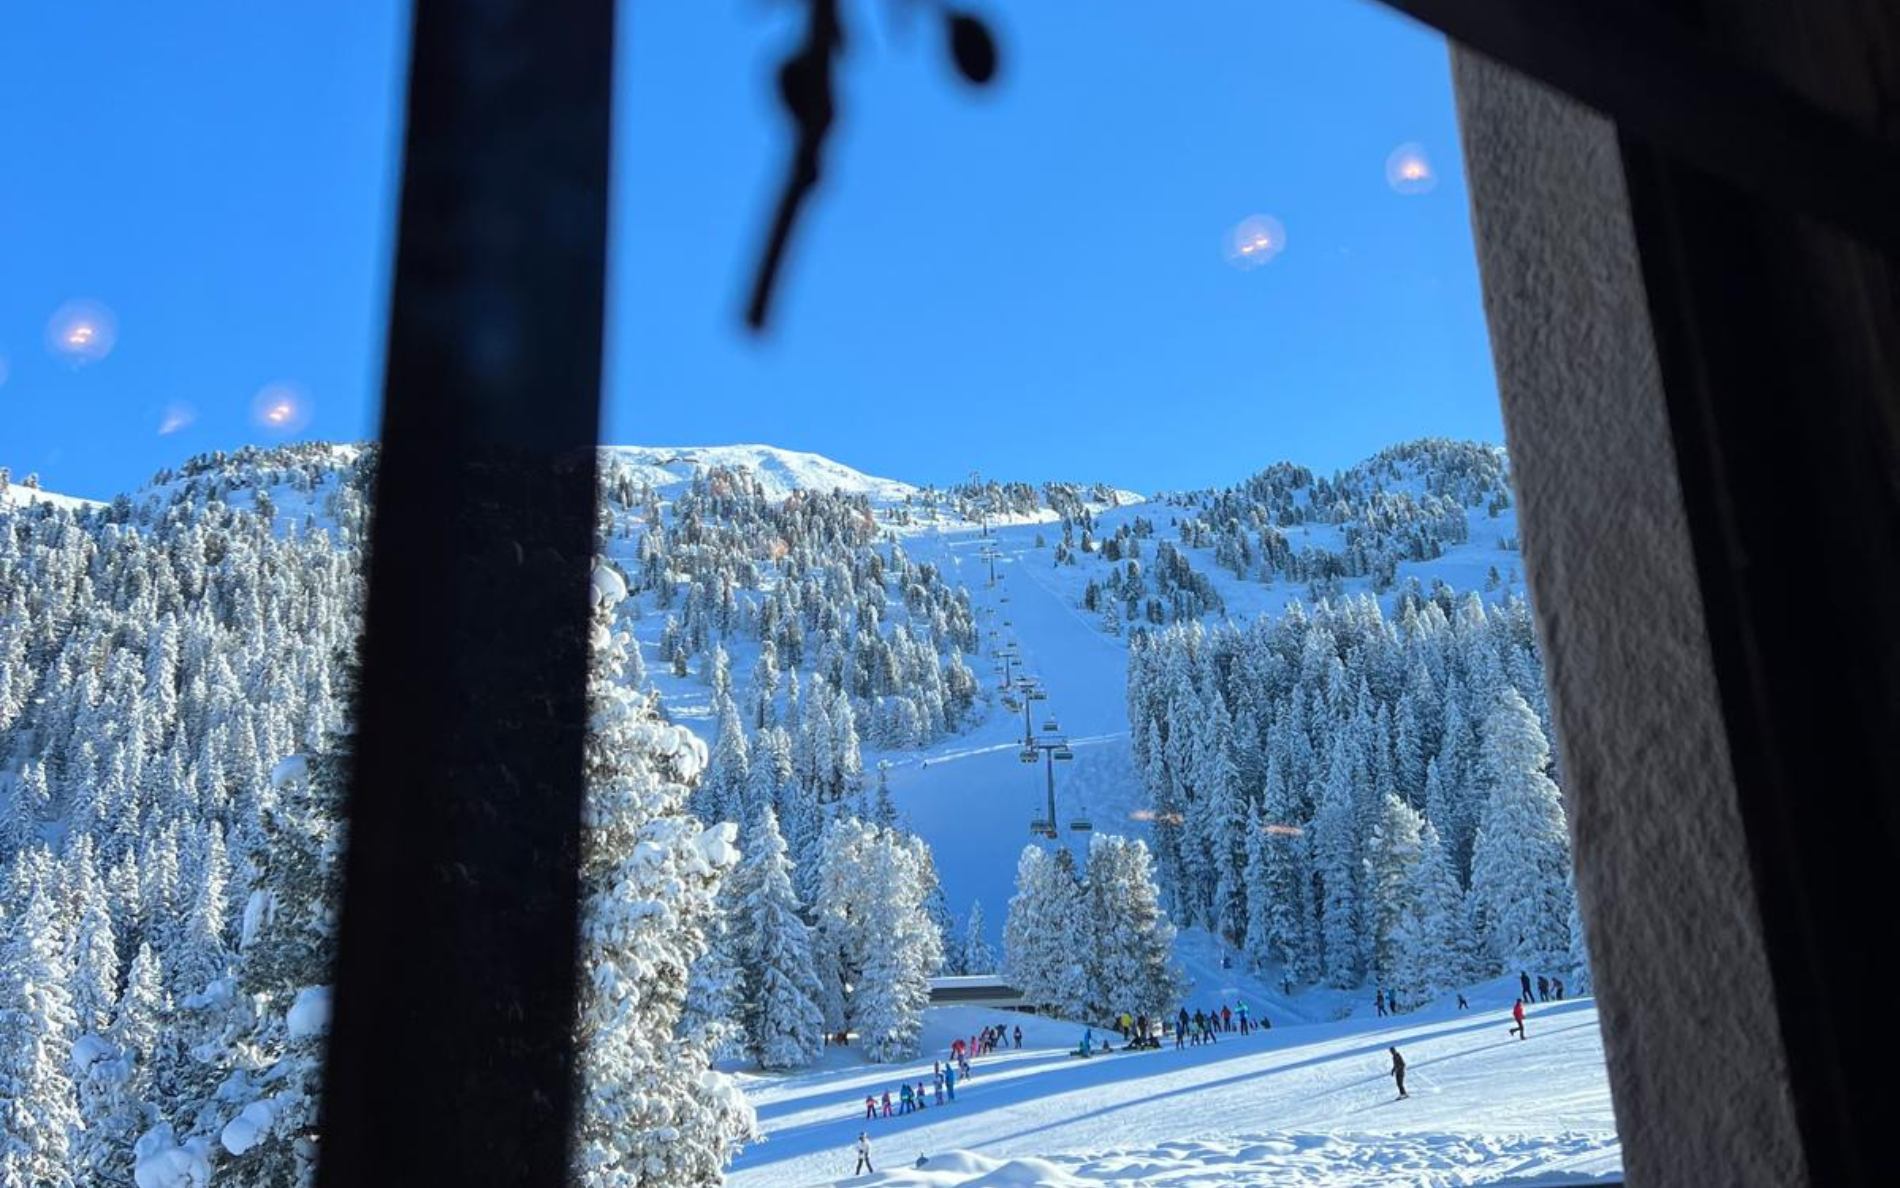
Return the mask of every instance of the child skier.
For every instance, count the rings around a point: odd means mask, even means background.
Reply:
[[[1513,1010],[1514,1026],[1510,1029],[1510,1033],[1515,1035],[1521,1040],[1525,1038],[1525,1023],[1524,998],[1518,998],[1515,1003]]]
[[[875,1098],[871,1095],[867,1094],[865,1101],[866,1112],[865,1115],[866,1119],[875,1119],[877,1115],[877,1104]]]

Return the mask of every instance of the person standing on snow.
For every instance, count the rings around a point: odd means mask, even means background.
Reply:
[[[958,1076],[957,1069],[948,1066],[944,1072],[944,1081],[949,1101],[955,1102],[955,1087]]]
[[[1528,972],[1520,971],[1521,998],[1528,1001],[1532,996],[1532,988]]]
[[[936,1103],[939,1107],[945,1104],[945,1078],[942,1069],[938,1068],[934,1073],[934,1090]]]
[[[1404,1081],[1406,1065],[1397,1048],[1394,1046],[1389,1048],[1392,1059],[1391,1075],[1395,1078],[1399,1097],[1405,1099],[1408,1095],[1405,1089]]]
[[[1239,1033],[1244,1036],[1249,1033],[1248,1009],[1243,999],[1238,1004],[1236,1012],[1239,1023]]]
[[[1375,1009],[1379,1017],[1385,1017],[1387,1013],[1383,989],[1375,991]]]
[[[1022,1046],[1022,1030],[1019,1023],[1014,1026],[1013,1032],[1014,1048],[1019,1051]]]
[[[887,1119],[893,1117],[893,1107],[892,1098],[890,1093],[887,1089],[882,1096],[882,1116]]]
[[[899,1110],[899,1115],[906,1115],[912,1112],[914,1107],[913,1098],[913,1092],[908,1082],[904,1082],[900,1087],[901,1104]]]
[[[1221,1009],[1222,1030],[1230,1033],[1233,1029],[1233,1013],[1230,1007],[1224,1004]]]
[[[866,1110],[865,1119],[875,1119],[877,1110],[877,1104],[874,1096],[867,1094],[865,1101]]]
[[[1537,1002],[1548,1002],[1550,988],[1549,981],[1544,975],[1539,975],[1536,980],[1538,995]]]
[[[871,1150],[867,1132],[861,1131],[857,1141],[857,1165],[853,1175],[861,1175],[869,1172],[874,1173],[875,1169],[872,1165]]]
[[[1457,1009],[1462,1011],[1468,1009],[1468,1003],[1464,995],[1461,992],[1457,994]]]
[[[1514,1034],[1521,1040],[1525,1038],[1525,1022],[1524,999],[1520,998],[1515,1001],[1513,1010],[1514,1026],[1510,1029],[1510,1033]]]

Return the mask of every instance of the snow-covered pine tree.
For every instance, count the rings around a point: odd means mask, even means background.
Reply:
[[[881,1063],[910,1059],[917,1055],[923,1012],[929,1001],[929,984],[942,960],[942,945],[938,928],[925,909],[925,899],[935,879],[927,849],[921,839],[879,829],[865,851],[863,881],[876,892],[863,915],[863,963],[849,1000],[851,1026],[858,1033],[867,1059]]]
[[[744,987],[742,1014],[747,1052],[762,1069],[787,1070],[808,1066],[823,1052],[824,1022],[819,1005],[820,988],[813,964],[809,927],[800,916],[800,906],[792,885],[792,866],[771,805],[762,806],[745,841],[744,858],[732,881]]]
[[[962,959],[960,963],[962,972],[969,974],[994,973],[997,969],[996,956],[986,937],[986,922],[980,900],[973,900],[966,922],[962,943]]]
[[[0,1186],[7,1188],[59,1188],[73,1183],[71,1156],[73,1139],[83,1126],[68,1068],[76,1027],[58,915],[51,893],[35,891],[0,946],[0,1122]]]
[[[1009,982],[1042,1012],[1064,1018],[1078,1018],[1087,1010],[1089,987],[1081,956],[1093,939],[1079,884],[1065,849],[1053,855],[1037,846],[1025,846],[1019,859],[1015,893],[1010,902],[1004,930],[1003,971]]]
[[[582,997],[575,1024],[581,1088],[573,1158],[575,1180],[586,1188],[625,1188],[632,1185],[716,1185],[740,1144],[758,1136],[755,1113],[730,1079],[711,1070],[711,1054],[700,1037],[678,1032],[691,968],[707,947],[706,933],[721,882],[738,858],[729,823],[703,827],[685,812],[689,785],[703,773],[706,749],[688,732],[657,720],[645,698],[624,685],[626,636],[613,631],[609,610],[597,612],[589,687],[591,721],[584,752],[587,782],[581,878]]]
[[[1402,968],[1402,925],[1413,898],[1415,874],[1422,852],[1421,830],[1426,822],[1392,792],[1383,797],[1380,814],[1366,847],[1364,882],[1366,925],[1369,931],[1372,966],[1369,972],[1380,985],[1391,986]]]
[[[1185,986],[1183,975],[1173,961],[1174,928],[1161,904],[1150,853],[1144,841],[1112,835],[1097,835],[1092,838],[1084,893],[1089,917],[1095,926],[1081,961],[1090,978],[1089,999],[1097,1019],[1106,1020],[1121,1012],[1158,1018],[1177,1005]]]
[[[1429,820],[1420,829],[1419,858],[1412,871],[1409,892],[1398,930],[1398,962],[1389,982],[1407,1008],[1418,1006],[1468,979],[1471,939],[1466,928],[1463,910],[1464,895],[1458,885],[1450,856]]]
[[[1489,805],[1473,847],[1471,889],[1481,910],[1489,954],[1505,968],[1548,970],[1567,968],[1570,963],[1569,843],[1559,791],[1545,773],[1550,750],[1534,712],[1515,690],[1506,689],[1484,724],[1484,759],[1491,787]]]

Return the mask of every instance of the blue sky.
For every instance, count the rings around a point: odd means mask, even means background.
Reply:
[[[1478,294],[1444,48],[1438,37],[1361,0],[1237,0],[987,3],[1006,53],[998,86],[976,94],[953,79],[924,6],[859,2],[827,180],[799,238],[768,338],[749,339],[738,317],[786,148],[771,90],[772,66],[795,33],[793,5],[761,0],[634,0],[622,21],[607,391],[608,437],[657,445],[768,440],[909,480],[1069,477],[1156,488],[1230,481],[1282,457],[1330,470],[1392,442],[1431,433],[1498,439],[1499,415]],[[202,1],[184,6],[48,5],[9,15],[0,50],[0,106],[14,115],[0,135],[12,179],[0,196],[0,464],[77,494],[108,494],[194,452],[281,437],[254,419],[254,394],[282,382],[308,405],[299,437],[353,439],[373,434],[393,224],[405,10],[384,0],[279,6]],[[78,368],[46,348],[48,318],[75,297],[100,300],[117,318],[117,341],[106,357]],[[1286,249],[1267,265],[1243,272],[1224,260],[1223,236],[1256,212],[1285,226]],[[1386,184],[1386,158],[1402,142],[1422,144],[1439,182],[1429,194],[1400,195]]]

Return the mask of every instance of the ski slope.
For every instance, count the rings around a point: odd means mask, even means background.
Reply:
[[[1216,1045],[1075,1058],[1081,1025],[955,1006],[929,1011],[923,1059],[902,1066],[868,1066],[835,1049],[813,1070],[782,1077],[741,1075],[768,1139],[741,1154],[728,1177],[734,1188],[844,1183],[871,1185],[1354,1185],[1580,1184],[1620,1176],[1620,1159],[1593,999],[1534,1006],[1523,1042],[1507,1035],[1512,985],[1500,980],[1469,991],[1472,1009],[1460,1013],[1450,1001],[1404,1016],[1292,1025],[1273,1008],[1248,1000],[1278,1026],[1248,1037],[1225,1033]],[[863,1097],[931,1078],[931,1058],[985,1024],[1022,1022],[1025,1048],[982,1058],[954,1103],[906,1116],[864,1121]],[[860,1129],[870,1133],[877,1174],[852,1178],[853,1150]],[[1409,1099],[1397,1100],[1388,1071],[1393,1044],[1407,1059]],[[1213,1005],[1215,997],[1200,995],[1190,1005]]]

